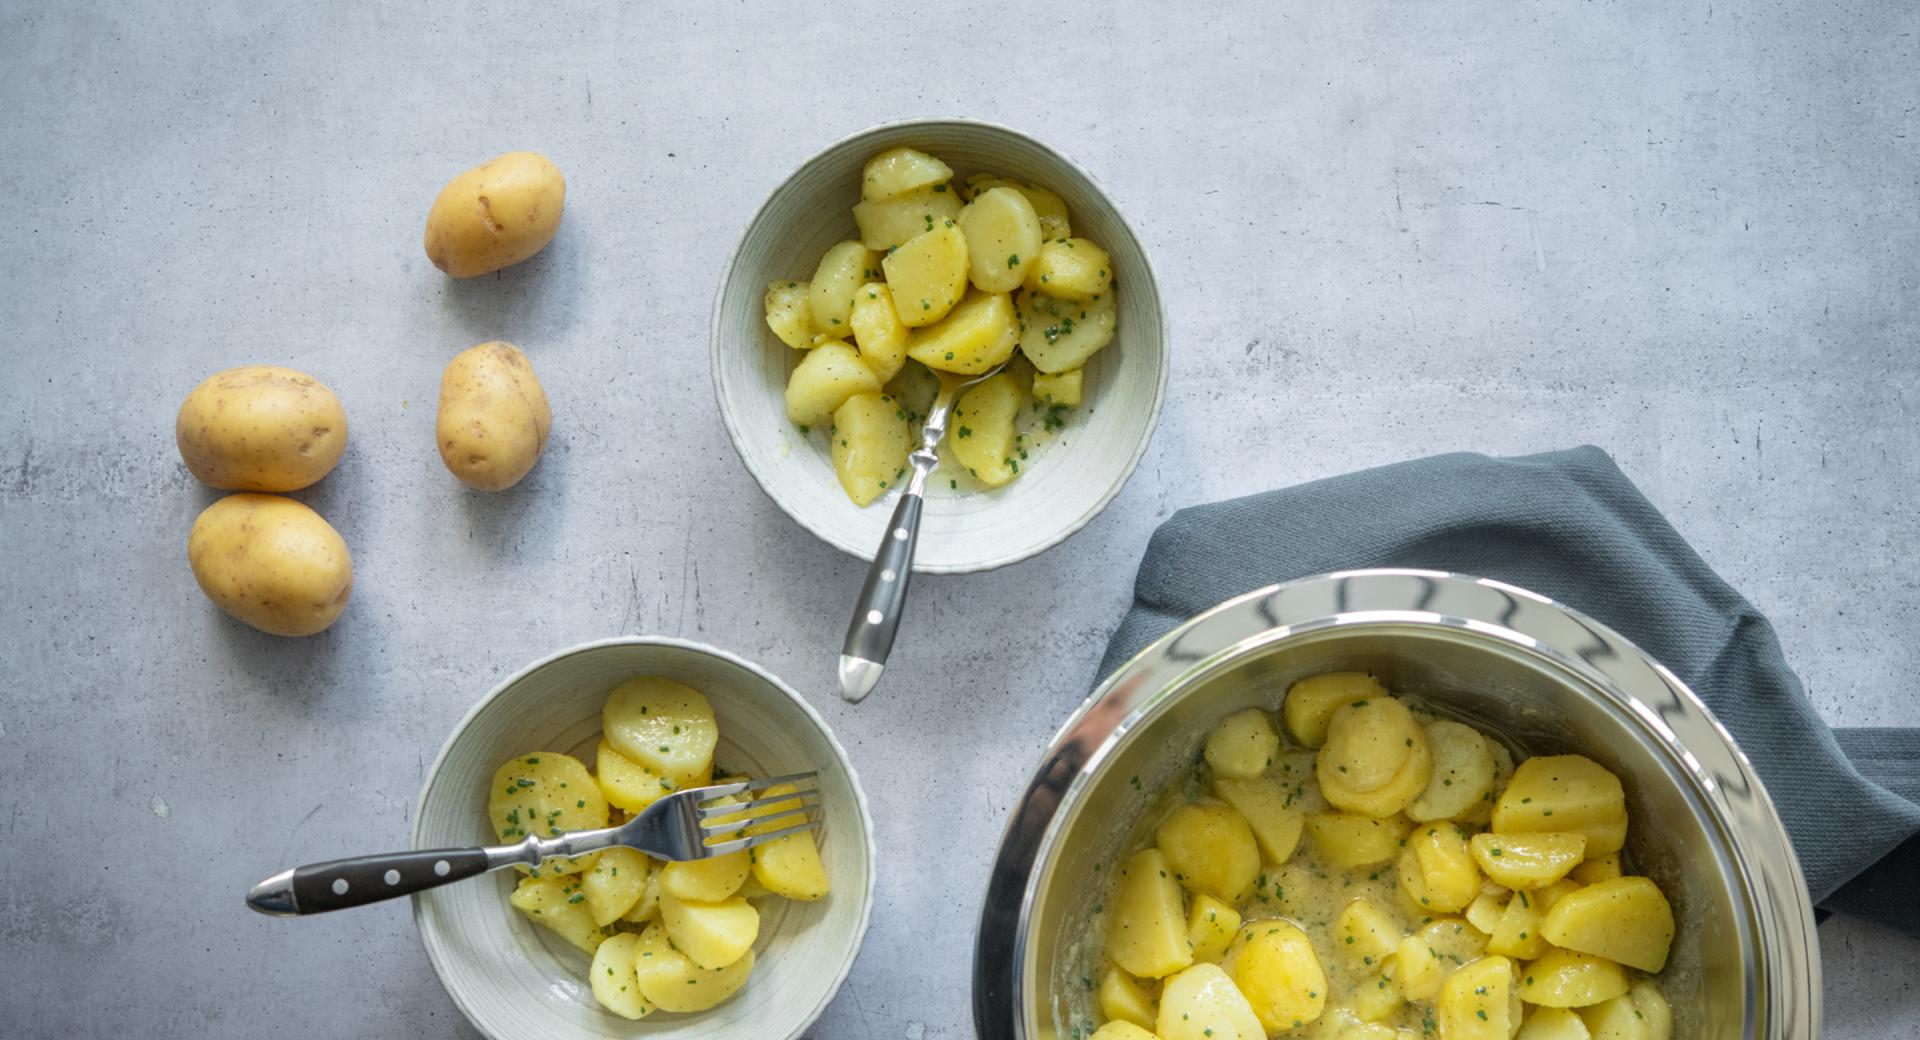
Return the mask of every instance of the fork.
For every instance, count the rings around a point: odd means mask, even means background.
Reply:
[[[532,835],[513,845],[395,852],[334,860],[282,871],[252,887],[247,896],[248,907],[273,916],[307,915],[361,906],[429,889],[511,866],[537,867],[548,858],[578,856],[617,846],[629,847],[659,859],[684,862],[732,854],[779,838],[816,829],[822,823],[817,787],[727,803],[723,799],[815,779],[816,771],[692,788],[663,797],[621,826],[569,832],[547,838]],[[784,823],[778,830],[731,838],[748,828]],[[792,802],[800,805],[766,816],[742,815]]]
[[[870,567],[844,641],[838,669],[843,700],[854,704],[864,699],[879,682],[895,638],[906,597],[928,477],[939,466],[938,445],[945,435],[948,416],[959,393],[1000,373],[1006,361],[984,373],[971,377],[935,370],[941,386],[922,428],[922,446],[908,456],[913,472],[900,498]]]

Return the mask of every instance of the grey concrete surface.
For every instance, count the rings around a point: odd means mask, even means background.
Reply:
[[[1837,724],[1920,724],[1916,388],[1920,381],[1920,8],[1906,0],[1461,3],[1301,2],[1174,5],[616,4],[0,3],[0,816],[0,1033],[10,1037],[471,1036],[424,961],[404,905],[290,923],[252,916],[239,901],[248,883],[283,865],[403,843],[424,767],[464,708],[508,671],[559,646],[625,631],[693,636],[754,657],[808,692],[853,751],[869,784],[885,855],[871,940],[815,1037],[967,1037],[968,958],[977,898],[1004,815],[1047,736],[1087,687],[1150,531],[1176,507],[1448,449],[1517,453],[1591,442],[1605,446],[1718,568],[1772,616],[1823,713]],[[1170,316],[1173,378],[1159,435],[1127,491],[1081,535],[1037,559],[986,576],[923,579],[886,688],[856,710],[832,696],[833,658],[862,567],[804,535],[756,491],[716,421],[707,374],[708,305],[736,233],[767,192],[814,149],[868,123],[931,113],[986,117],[1035,132],[1093,169],[1125,208],[1156,260]],[[352,607],[328,634],[292,642],[245,630],[201,599],[183,559],[189,522],[214,497],[183,472],[169,434],[179,400],[205,374],[246,361],[311,370],[340,392],[353,422],[344,464],[304,497],[345,533],[358,565]],[[557,416],[550,452],[522,487],[494,497],[465,492],[442,470],[430,436],[438,371],[455,351],[492,337],[514,340],[534,357]],[[456,170],[514,147],[546,151],[571,180],[565,226],[544,255],[498,276],[454,285],[424,261],[419,231],[433,193]],[[1905,1039],[1920,1033],[1920,942],[1850,921],[1822,928],[1830,1037]]]

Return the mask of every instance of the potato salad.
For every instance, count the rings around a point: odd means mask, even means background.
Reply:
[[[584,970],[596,1000],[611,1013],[637,1020],[655,1011],[699,1013],[727,1001],[743,987],[754,965],[762,902],[772,898],[815,901],[828,895],[829,882],[813,834],[801,831],[750,849],[698,861],[658,863],[636,850],[618,847],[571,859],[551,859],[524,872],[509,902],[537,924],[551,930],[592,958]],[[571,755],[542,751],[516,757],[498,768],[489,791],[488,816],[501,843],[615,825],[673,791],[712,784],[718,729],[709,701],[698,691],[668,679],[642,676],[616,687],[606,702],[593,771]],[[796,799],[750,810],[753,816],[775,816],[801,807]],[[753,792],[756,801],[798,792],[791,784]],[[747,836],[784,826],[775,823],[744,830]],[[740,816],[720,816],[713,822],[739,822]]]
[[[1105,971],[1088,979],[1103,1019],[1092,1040],[1260,1040],[1277,1035],[1349,1040],[1586,1040],[1669,1040],[1672,1015],[1658,980],[1675,934],[1674,914],[1658,884],[1632,872],[1623,851],[1629,823],[1622,783],[1612,772],[1580,754],[1515,759],[1507,747],[1471,726],[1419,712],[1363,673],[1326,673],[1293,684],[1276,720],[1257,707],[1229,715],[1209,734],[1195,778],[1141,847],[1118,865],[1106,905]]]
[[[803,353],[785,390],[788,417],[804,431],[825,428],[838,481],[855,504],[868,505],[902,480],[921,420],[938,387],[932,371],[972,376],[1001,371],[966,391],[956,402],[942,461],[959,471],[948,479],[949,490],[995,488],[1016,479],[1038,442],[1060,427],[1084,398],[1083,365],[1114,338],[1115,282],[1111,258],[1098,244],[1073,235],[1066,206],[1058,194],[985,172],[956,183],[953,169],[936,157],[904,146],[875,155],[864,167],[860,201],[851,212],[858,236],[828,248],[808,280],[775,280],[763,299],[767,324],[783,343]]]

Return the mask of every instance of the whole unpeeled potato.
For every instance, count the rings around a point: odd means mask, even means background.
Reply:
[[[557,166],[540,154],[522,151],[507,153],[457,175],[441,190],[428,215],[424,239],[425,253],[435,266],[457,279],[487,274],[530,258],[552,239],[561,221],[566,191],[565,179]]]
[[[190,565],[203,593],[225,612],[260,631],[286,636],[306,636],[322,631],[335,621],[347,603],[353,583],[350,551],[337,531],[308,506],[287,497],[242,492],[220,499],[203,511],[192,526],[188,548]]]
[[[460,481],[478,490],[497,491],[512,487],[531,470],[544,450],[551,427],[551,413],[546,396],[527,357],[511,343],[495,341],[469,348],[451,360],[443,373],[436,424],[436,440],[445,465]]]
[[[333,469],[344,451],[348,431],[346,414],[334,392],[312,376],[289,368],[259,365],[238,367],[218,372],[195,387],[184,400],[176,419],[176,442],[185,465],[198,480],[218,489],[278,492],[297,490],[317,482]]]

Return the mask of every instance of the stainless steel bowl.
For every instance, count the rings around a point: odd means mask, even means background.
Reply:
[[[1528,753],[1579,752],[1606,764],[1624,779],[1632,819],[1627,848],[1637,866],[1661,885],[1674,903],[1679,931],[1663,982],[1676,1012],[1675,1035],[1710,1040],[1820,1036],[1820,969],[1811,908],[1799,865],[1775,809],[1751,765],[1694,694],[1675,676],[1611,629],[1544,597],[1504,583],[1439,572],[1375,570],[1338,573],[1271,587],[1229,601],[1177,628],[1110,676],[1072,716],[1054,740],[1009,825],[992,871],[976,949],[974,1015],[980,1037],[1063,1040],[1093,1020],[1091,995],[1081,980],[1098,972],[1102,950],[1091,921],[1110,884],[1107,869],[1143,832],[1146,803],[1154,792],[1193,767],[1208,729],[1225,714],[1250,705],[1276,708],[1291,681],[1326,670],[1362,669],[1435,708],[1500,732]]]

